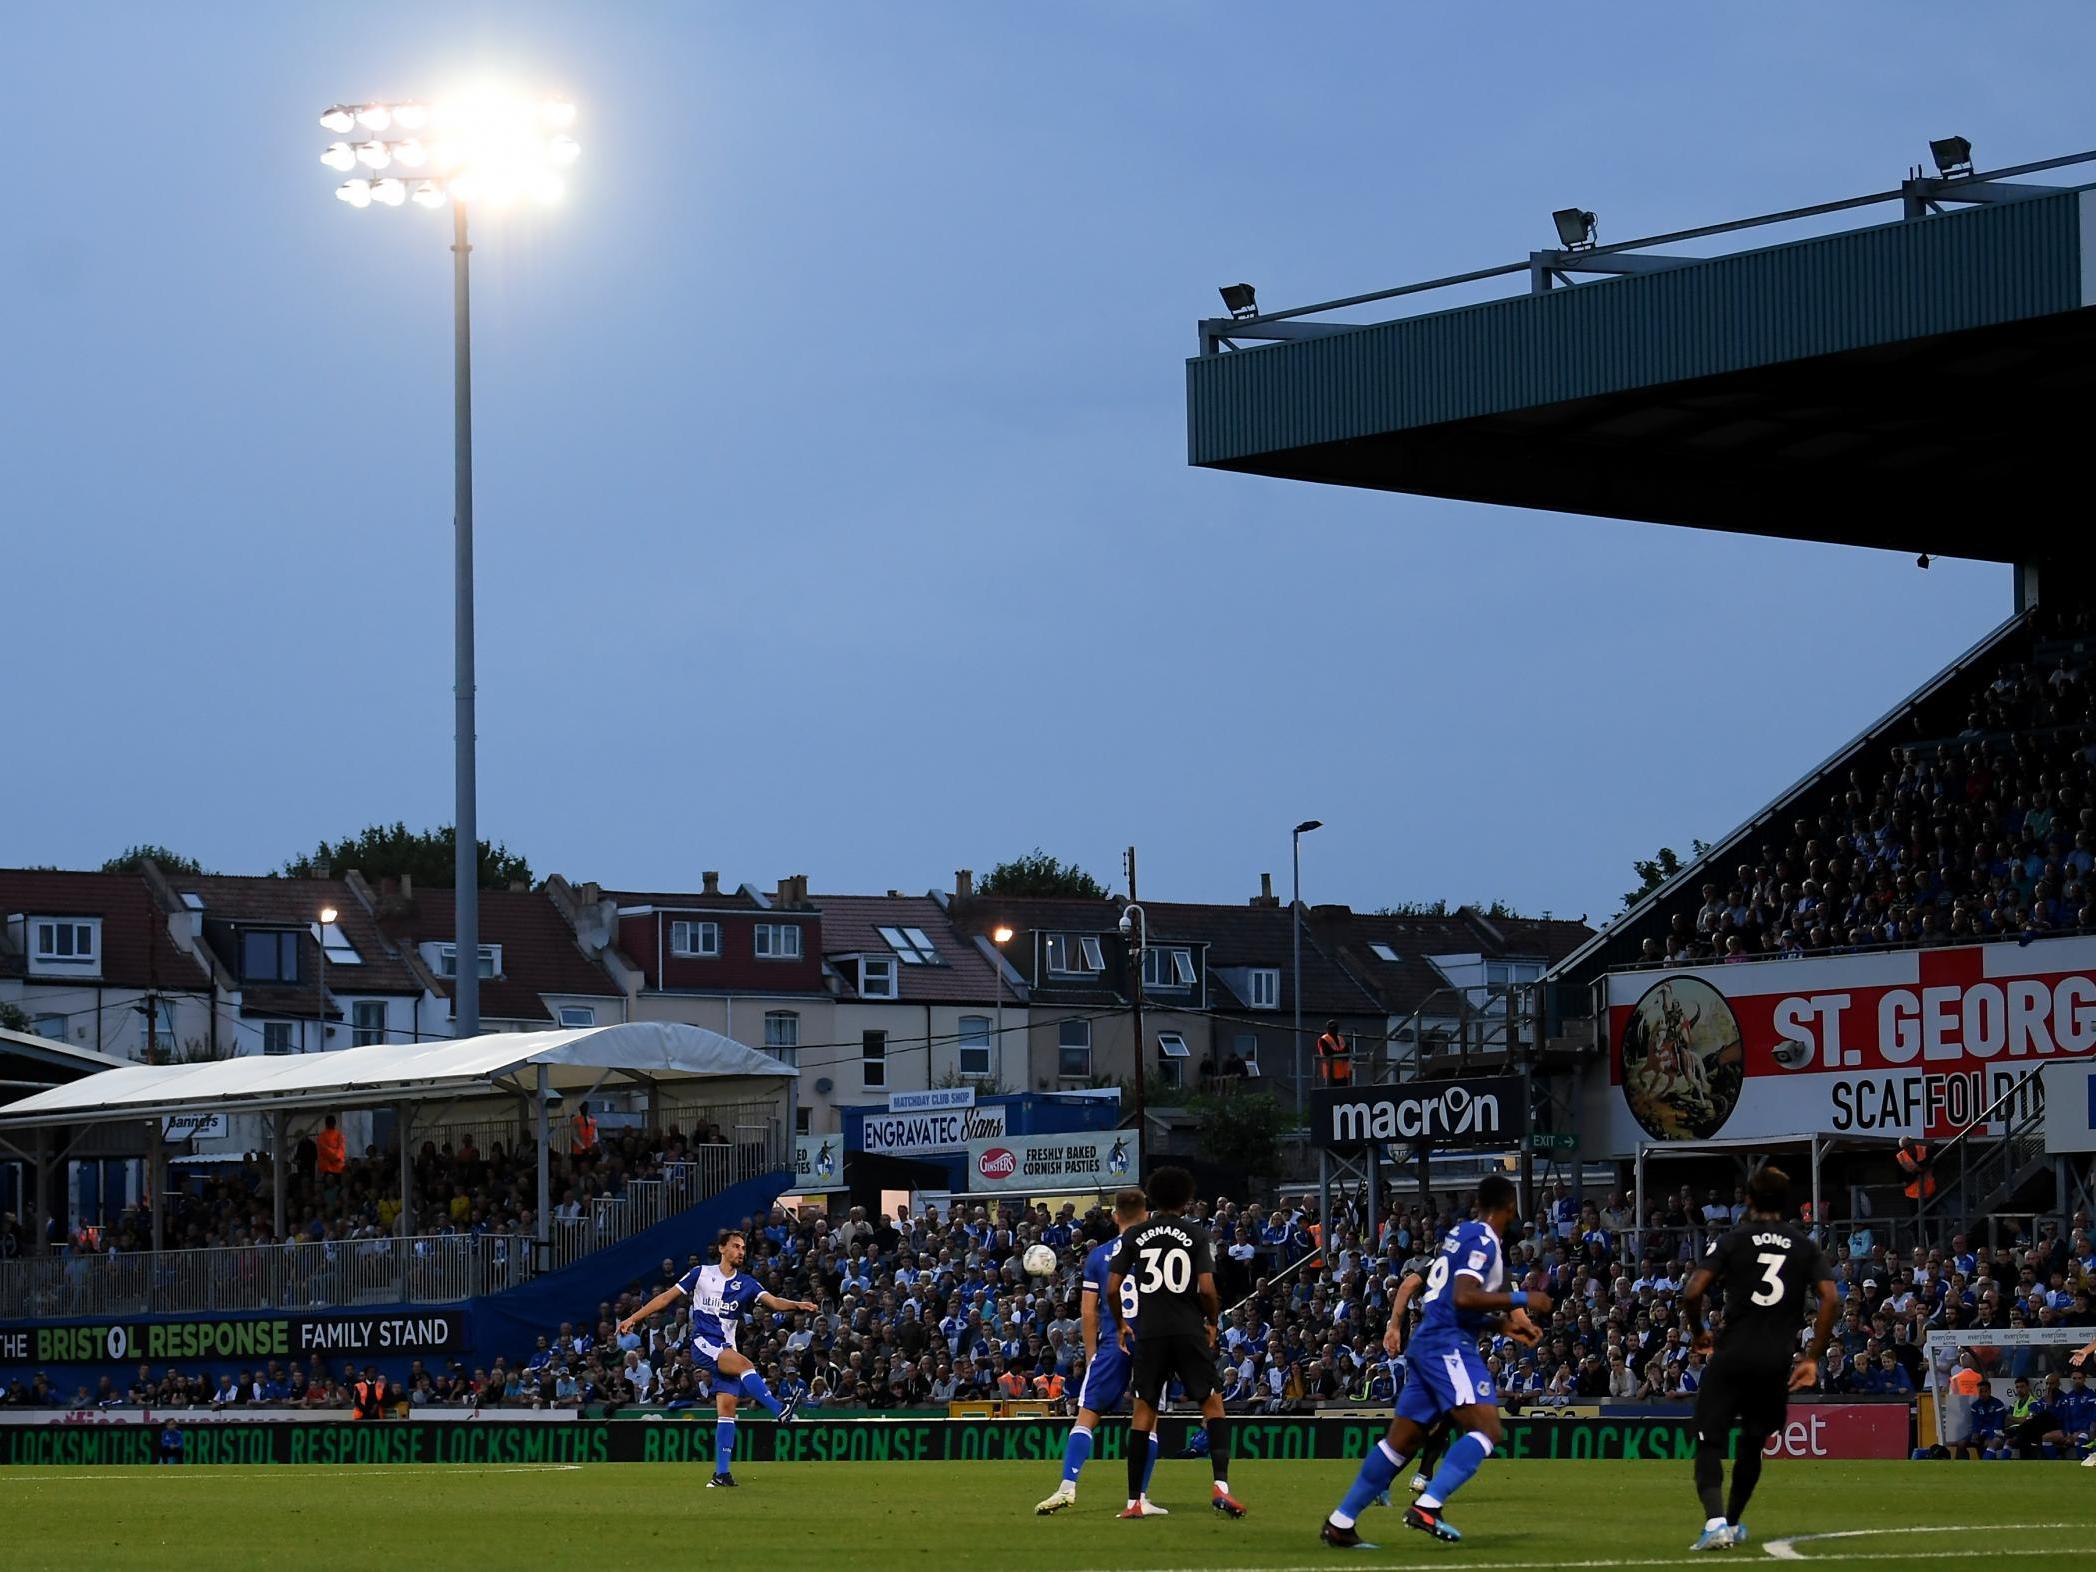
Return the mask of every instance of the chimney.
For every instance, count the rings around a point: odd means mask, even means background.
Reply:
[[[1280,903],[1272,888],[1272,873],[1261,873],[1261,892],[1248,903],[1255,908],[1277,908]]]
[[[702,893],[709,897],[718,897],[720,893],[718,871],[704,871],[702,875]]]
[[[580,904],[587,906],[595,906],[602,898],[601,886],[595,881],[588,881],[583,884],[578,893]]]
[[[955,899],[957,903],[964,903],[973,898],[973,879],[972,870],[961,869],[956,871]]]
[[[399,879],[400,897],[404,903],[413,904],[415,897],[412,876],[404,872]]]

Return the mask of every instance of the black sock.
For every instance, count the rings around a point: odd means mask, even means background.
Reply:
[[[1430,1479],[1436,1471],[1449,1443],[1450,1433],[1446,1427],[1436,1427],[1430,1434],[1420,1454],[1419,1471]]]
[[[1703,1506],[1706,1520],[1723,1517],[1723,1442],[1699,1438],[1694,1463],[1694,1471],[1697,1490]]]
[[[1727,1514],[1728,1523],[1739,1524],[1762,1470],[1765,1437],[1742,1434],[1734,1461]]]
[[[1148,1431],[1136,1429],[1130,1426],[1127,1461],[1128,1471],[1128,1499],[1132,1501],[1142,1497],[1144,1476],[1149,1458]]]
[[[1230,1435],[1227,1417],[1217,1417],[1204,1419],[1204,1428],[1209,1440],[1209,1448],[1213,1477],[1217,1482],[1226,1481],[1228,1472]]]

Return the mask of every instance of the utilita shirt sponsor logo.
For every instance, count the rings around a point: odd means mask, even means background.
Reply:
[[[1017,1171],[1018,1161],[1016,1154],[1010,1149],[1000,1147],[987,1150],[979,1157],[977,1165],[979,1173],[985,1179],[1008,1178]]]

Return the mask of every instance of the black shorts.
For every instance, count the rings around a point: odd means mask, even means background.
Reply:
[[[1765,1438],[1781,1429],[1786,1419],[1791,1360],[1781,1359],[1727,1357],[1721,1352],[1709,1362],[1696,1395],[1694,1420],[1699,1440],[1723,1442],[1735,1425],[1746,1438]]]
[[[1216,1389],[1216,1359],[1205,1335],[1176,1334],[1152,1338],[1139,1337],[1133,1358],[1131,1388],[1136,1399],[1153,1408],[1158,1408],[1169,1381],[1176,1375],[1189,1401],[1202,1404]]]

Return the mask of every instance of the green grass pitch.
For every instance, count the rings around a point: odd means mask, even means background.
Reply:
[[[1449,1511],[1467,1541],[1447,1547],[1401,1527],[1399,1511],[1372,1510],[1359,1526],[1381,1550],[1342,1554],[1319,1545],[1315,1526],[1354,1476],[1349,1462],[1249,1462],[1232,1471],[1231,1486],[1251,1512],[1233,1523],[1208,1510],[1205,1464],[1162,1461],[1151,1494],[1175,1514],[1163,1520],[1116,1522],[1125,1480],[1114,1462],[1086,1468],[1077,1507],[1044,1519],[1031,1510],[1058,1479],[1054,1465],[1008,1463],[748,1464],[734,1492],[705,1489],[705,1469],[657,1465],[135,1468],[13,1468],[0,1473],[0,1563],[15,1572],[44,1568],[260,1569],[581,1568],[635,1572],[661,1565],[900,1572],[1062,1572],[1449,1564],[1489,1572],[1687,1566],[1715,1558],[1686,1553],[1701,1521],[1685,1463],[1490,1462]],[[2085,1567],[2096,1561],[2096,1472],[2063,1463],[1771,1463],[1747,1518],[1755,1543],[1718,1559],[1735,1563],[1797,1560],[1847,1566]]]

